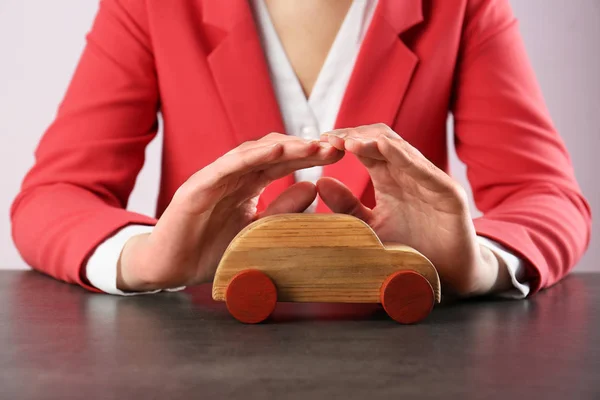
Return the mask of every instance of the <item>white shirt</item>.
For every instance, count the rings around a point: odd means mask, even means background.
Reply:
[[[307,99],[276,32],[264,0],[252,0],[256,22],[269,68],[271,79],[282,116],[287,134],[309,139],[319,139],[321,133],[332,130],[361,45],[374,13],[378,0],[354,0],[340,28],[314,85],[312,92]],[[117,263],[124,245],[134,235],[151,232],[153,228],[148,226],[133,225],[124,228],[98,246],[88,261],[86,268],[87,278],[93,286],[107,293],[122,295],[130,295],[117,289],[116,285]],[[520,281],[524,273],[523,261],[497,243],[482,237],[478,237],[479,243],[488,248],[505,262],[515,288],[501,295],[506,297],[523,298],[529,293],[529,285]],[[315,182],[322,176],[322,167],[314,167],[296,171],[295,175],[296,181],[306,181]],[[315,211],[316,200],[307,211]]]

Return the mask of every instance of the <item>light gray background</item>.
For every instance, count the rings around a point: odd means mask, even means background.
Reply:
[[[0,211],[0,268],[18,269],[26,267],[15,249],[10,236],[9,207],[19,188],[21,180],[33,161],[33,151],[41,135],[52,120],[85,43],[85,34],[89,29],[97,8],[97,0],[0,0]],[[572,156],[578,179],[594,211],[600,210],[600,69],[600,0],[512,0],[513,9],[519,20],[524,39],[554,121],[562,135]],[[130,201],[130,209],[153,215],[159,177],[160,140],[155,140],[147,149],[147,160]],[[578,270],[600,270],[600,240],[596,223],[590,248],[578,266]],[[451,163],[454,176],[467,187],[463,167],[454,155]]]

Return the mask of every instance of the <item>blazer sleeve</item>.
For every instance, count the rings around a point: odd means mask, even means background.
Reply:
[[[86,280],[84,268],[87,258],[100,243],[124,226],[131,224],[154,225],[155,219],[124,210],[144,160],[146,146],[157,133],[158,90],[153,57],[142,1],[106,0],[101,3],[78,66],[54,121],[43,136],[35,152],[35,163],[24,179],[21,190],[11,206],[12,235],[17,248],[26,262],[35,269],[61,280],[78,284],[97,292]]]
[[[532,294],[555,283],[565,276],[581,257],[589,243],[591,224],[590,207],[584,198],[576,181],[570,157],[552,122],[527,56],[517,23],[507,0],[474,0],[468,2],[461,47],[457,66],[452,110],[454,118],[457,156],[467,165],[467,175],[472,187],[475,203],[484,216],[474,220],[477,234],[499,242],[526,261],[528,278]]]

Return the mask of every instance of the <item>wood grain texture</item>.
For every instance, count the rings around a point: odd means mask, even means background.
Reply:
[[[244,269],[256,269],[262,271],[273,280],[277,288],[278,301],[287,302],[379,303],[381,286],[388,276],[399,270],[415,271],[425,277],[433,289],[436,302],[440,301],[441,293],[438,273],[428,259],[410,247],[394,244],[383,245],[377,236],[367,224],[352,216],[337,214],[285,214],[264,218],[248,226],[236,236],[227,249],[216,271],[212,295],[215,300],[224,301],[226,288],[233,276]]]

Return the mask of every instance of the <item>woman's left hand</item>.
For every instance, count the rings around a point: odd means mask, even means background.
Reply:
[[[462,296],[473,296],[508,289],[511,283],[505,268],[489,249],[479,245],[469,210],[466,192],[458,183],[424,157],[421,153],[383,123],[356,128],[337,130],[323,134],[322,139],[337,148],[355,154],[369,171],[375,190],[376,207],[372,209],[368,208],[342,183],[332,178],[323,178],[318,181],[317,186],[321,198],[333,212],[351,214],[363,220],[373,228],[383,242],[391,242],[403,244],[413,247],[429,258],[438,271],[443,285],[452,293]]]

